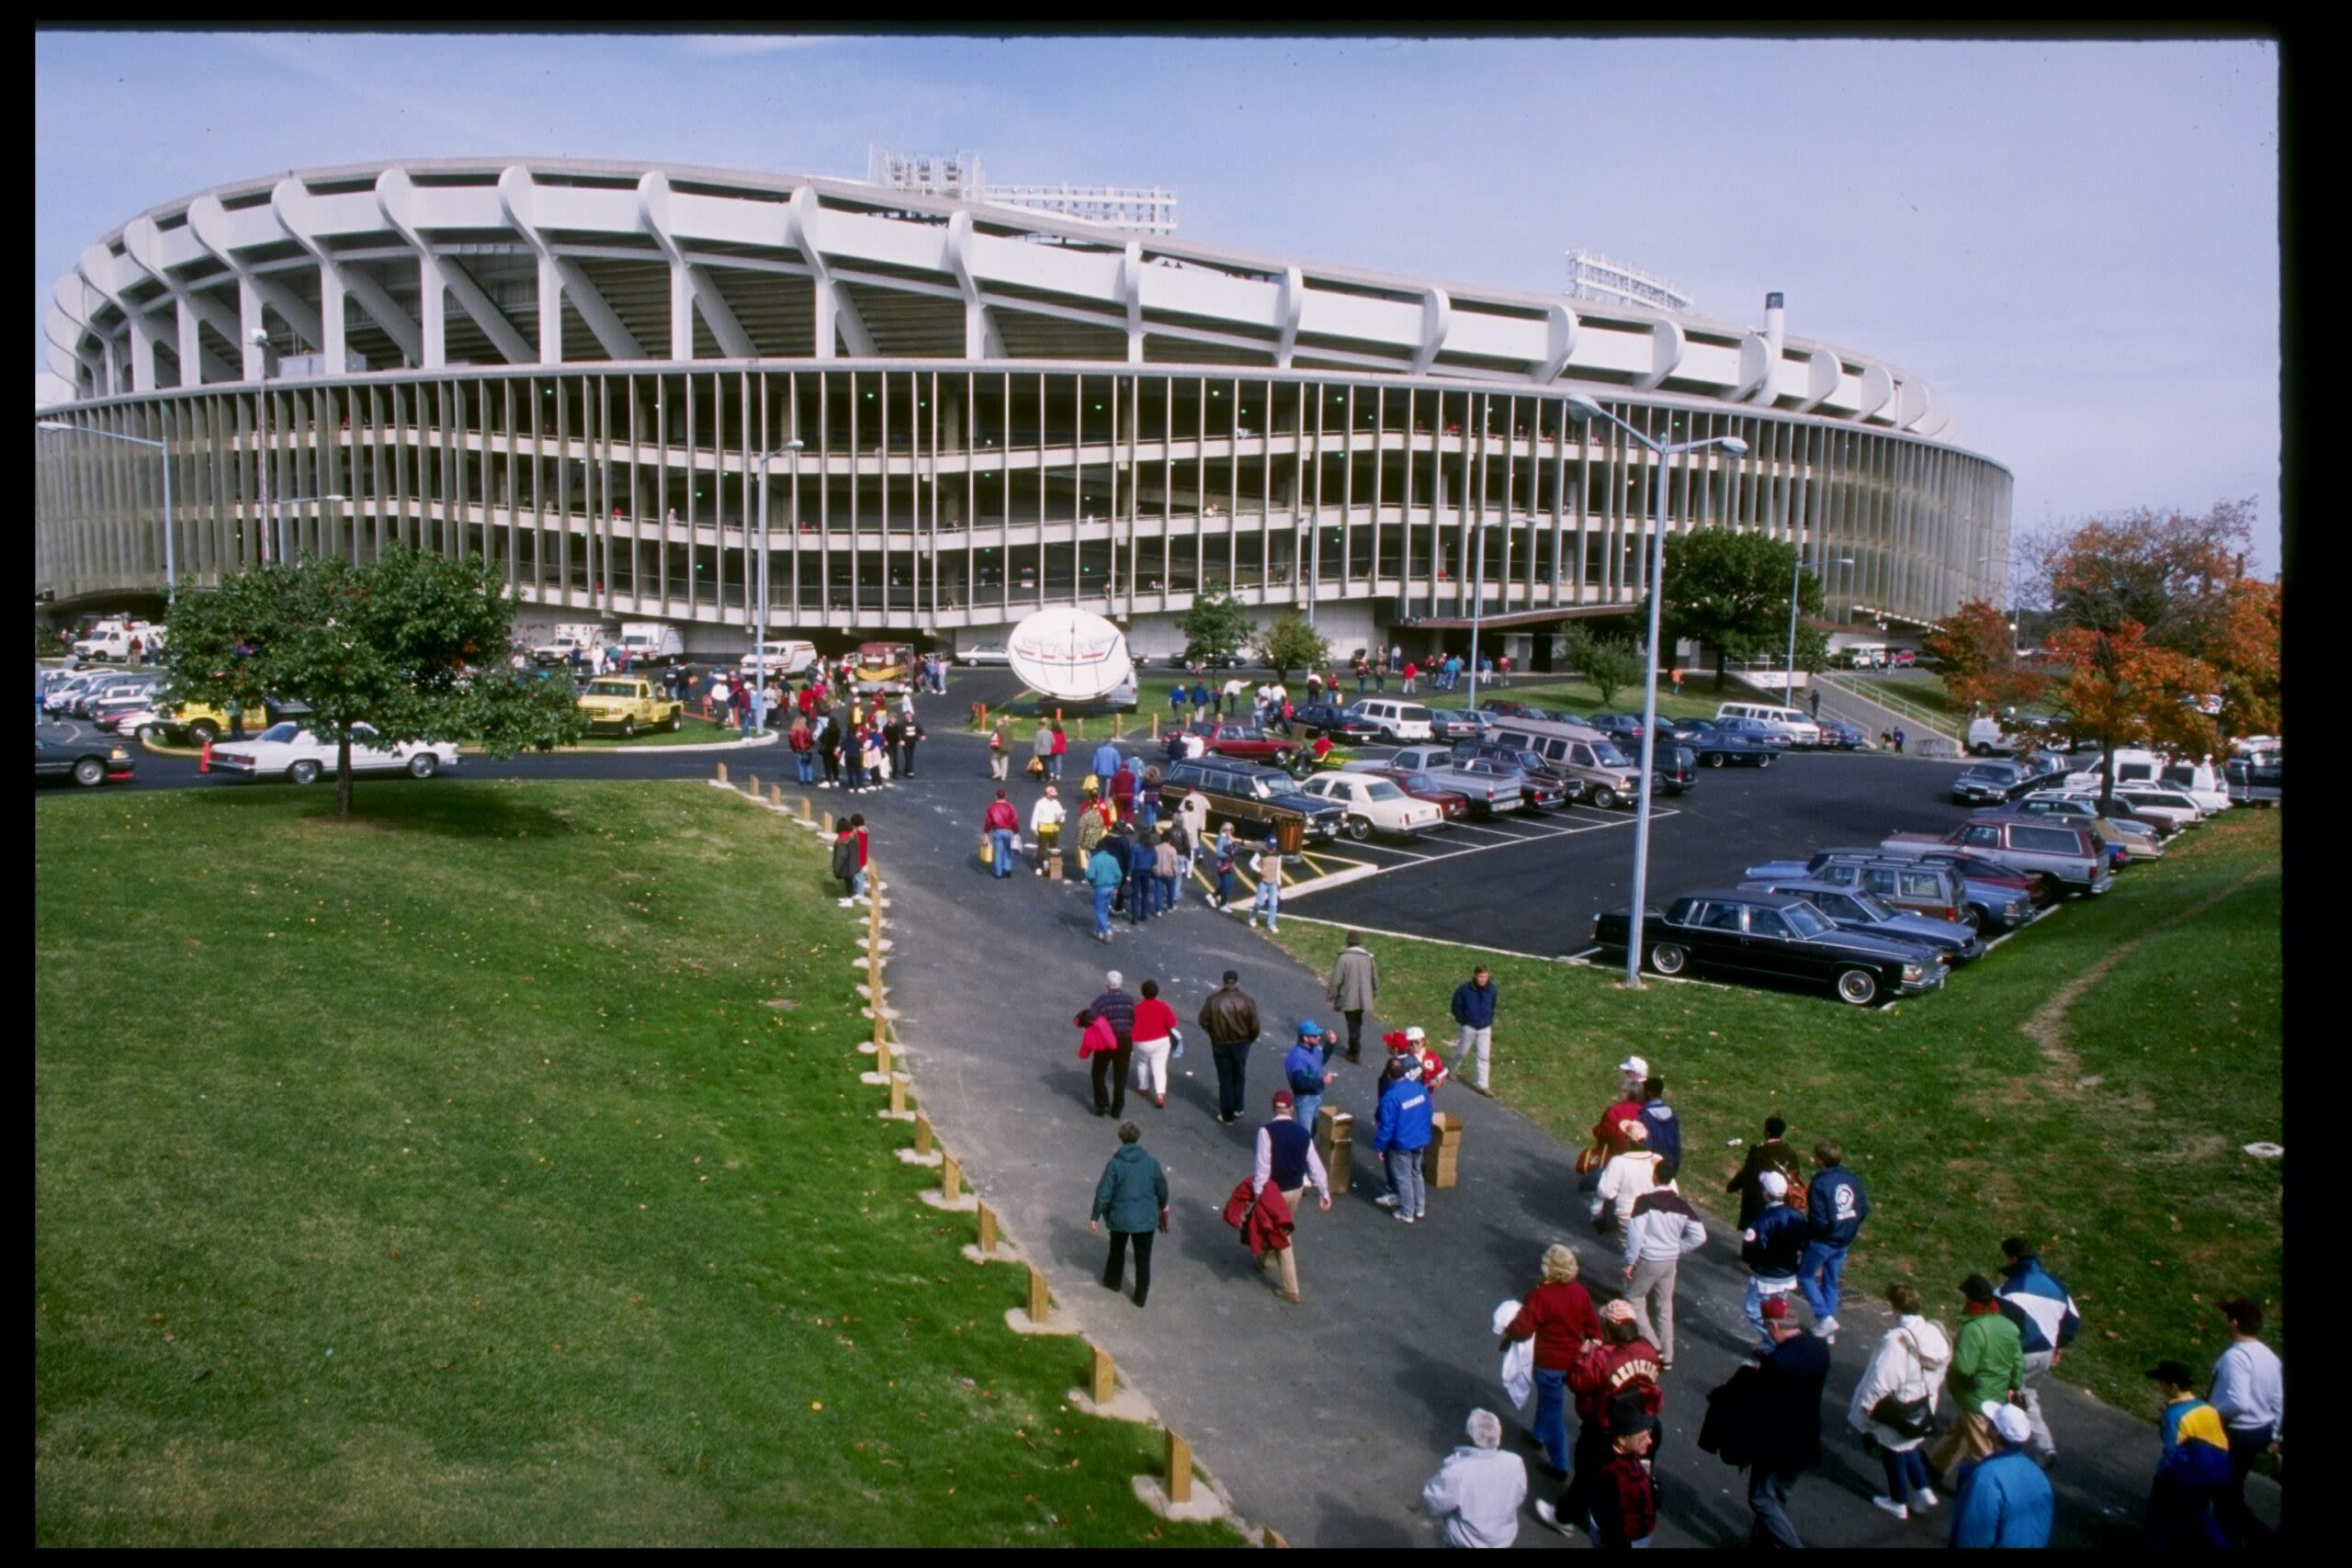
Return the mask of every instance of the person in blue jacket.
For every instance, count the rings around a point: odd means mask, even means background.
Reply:
[[[1477,1070],[1474,1077],[1467,1079],[1477,1091],[1490,1096],[1489,1069],[1492,1028],[1498,993],[1487,966],[1476,965],[1470,980],[1457,987],[1452,999],[1452,1015],[1459,1029],[1456,1057],[1451,1066],[1453,1076],[1463,1077],[1464,1066],[1475,1055]]]
[[[1138,832],[1127,838],[1125,845],[1126,865],[1128,875],[1127,903],[1131,927],[1152,916],[1159,888],[1156,851],[1145,834]]]
[[[2024,1360],[2018,1397],[2032,1429],[2030,1452],[2045,1468],[2055,1459],[2054,1439],[2041,1407],[2037,1386],[2047,1379],[2080,1330],[2081,1317],[2064,1284],[2042,1267],[2034,1242],[2021,1235],[2005,1238],[2001,1247],[2007,1261],[2002,1269],[2003,1282],[1995,1292],[2000,1311],[2018,1325]]]
[[[1644,1101],[1641,1107],[1640,1119],[1648,1131],[1647,1148],[1650,1153],[1679,1167],[1681,1163],[1680,1125],[1673,1109],[1667,1101],[1667,1082],[1663,1076],[1654,1074],[1646,1078],[1643,1086]]]
[[[1836,1139],[1824,1139],[1814,1150],[1817,1169],[1808,1186],[1806,1218],[1807,1239],[1797,1270],[1798,1282],[1815,1316],[1815,1332],[1832,1344],[1836,1339],[1842,1273],[1849,1249],[1869,1213],[1869,1201],[1859,1179],[1842,1167],[1843,1147]]]
[[[1113,774],[1118,771],[1121,765],[1119,750],[1111,741],[1106,739],[1099,745],[1091,759],[1091,770],[1100,781],[1103,790],[1107,795]]]
[[[1396,1210],[1398,1218],[1408,1224],[1426,1215],[1426,1192],[1421,1168],[1423,1152],[1431,1137],[1431,1113],[1429,1095],[1421,1081],[1422,1066],[1419,1057],[1407,1055],[1404,1075],[1390,1081],[1380,1097],[1373,1151],[1383,1158],[1389,1190],[1375,1202]]]
[[[1312,1134],[1326,1088],[1335,1076],[1327,1069],[1328,1049],[1325,1032],[1317,1021],[1309,1019],[1300,1024],[1296,1043],[1285,1055],[1283,1066],[1288,1089],[1294,1096],[1295,1122]]]
[[[2165,1402],[2157,1419],[2163,1451],[2154,1477],[2145,1520],[2146,1543],[2160,1550],[2225,1548],[2231,1543],[2217,1517],[2217,1504],[2227,1493],[2232,1478],[2225,1427],[2217,1410],[2194,1393],[2194,1372],[2178,1360],[2165,1360],[2146,1373],[2158,1385]]]
[[[1949,1544],[1954,1548],[2045,1548],[2049,1545],[2054,1507],[2054,1495],[2046,1475],[2023,1450],[2031,1431],[2023,1410],[2013,1404],[1985,1400],[1980,1412],[1991,1424],[2000,1446],[1991,1457],[1961,1467]]]
[[[1791,1296],[1797,1291],[1797,1272],[1806,1239],[1806,1219],[1785,1202],[1789,1181],[1778,1169],[1767,1168],[1757,1179],[1767,1202],[1751,1225],[1742,1233],[1742,1258],[1751,1273],[1742,1309],[1767,1354],[1776,1343],[1767,1327],[1762,1308],[1768,1298]]]

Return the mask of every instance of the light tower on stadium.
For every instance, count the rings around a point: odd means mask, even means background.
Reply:
[[[1174,235],[1177,193],[1162,186],[1088,186],[1067,184],[989,185],[984,180],[978,153],[967,150],[951,154],[907,154],[870,145],[867,182],[896,189],[955,197],[1083,220],[1120,231],[1163,236]]]

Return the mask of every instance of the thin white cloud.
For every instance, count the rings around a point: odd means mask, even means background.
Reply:
[[[688,36],[680,40],[681,51],[690,56],[705,58],[729,58],[816,47],[832,40],[822,36],[765,36],[723,34]]]

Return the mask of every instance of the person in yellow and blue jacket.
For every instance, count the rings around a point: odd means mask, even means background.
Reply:
[[[2195,1374],[2181,1361],[2165,1359],[2146,1373],[2159,1386],[2165,1401],[2157,1420],[2164,1449],[2154,1479],[2145,1521],[2148,1544],[2161,1549],[2224,1547],[2229,1544],[2215,1518],[2214,1503],[2228,1489],[2232,1478],[2227,1437],[2220,1414],[2194,1393]]]

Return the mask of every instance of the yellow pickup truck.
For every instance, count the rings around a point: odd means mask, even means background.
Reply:
[[[614,676],[597,678],[590,682],[576,705],[587,717],[591,733],[615,733],[627,739],[643,729],[665,728],[675,732],[683,728],[684,703],[662,696],[652,682],[636,677]]]

